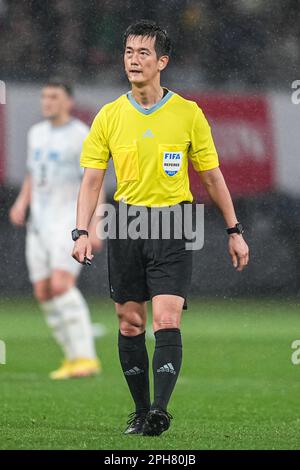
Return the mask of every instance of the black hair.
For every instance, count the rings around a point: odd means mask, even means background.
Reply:
[[[43,86],[46,87],[57,87],[62,88],[71,98],[73,95],[73,88],[71,84],[65,80],[59,77],[52,77],[47,81],[45,82]]]
[[[158,26],[155,22],[143,19],[131,25],[126,29],[123,38],[123,45],[125,50],[127,40],[129,36],[141,36],[155,38],[155,43],[154,47],[158,58],[164,55],[170,56],[171,52],[171,41],[169,37],[167,32]]]

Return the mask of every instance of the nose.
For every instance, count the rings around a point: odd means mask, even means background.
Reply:
[[[139,65],[138,58],[138,52],[134,52],[132,55],[131,60],[131,65]]]

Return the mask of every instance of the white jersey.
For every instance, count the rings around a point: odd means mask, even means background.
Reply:
[[[28,133],[28,151],[27,168],[31,175],[32,184],[31,199],[31,215],[30,222],[37,230],[42,229],[46,230],[50,227],[72,217],[75,223],[76,202],[82,174],[79,161],[83,141],[88,133],[89,129],[84,123],[77,119],[72,119],[66,124],[55,128],[49,121],[44,121],[33,126]]]

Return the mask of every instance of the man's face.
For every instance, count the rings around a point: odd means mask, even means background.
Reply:
[[[70,113],[72,106],[72,98],[68,95],[64,89],[58,86],[47,86],[42,89],[41,102],[42,114],[44,118],[49,119],[54,119],[66,113]]]
[[[129,36],[127,40],[124,55],[124,59],[125,71],[131,84],[142,85],[151,82],[159,73],[159,72],[165,68],[168,62],[168,56],[163,56],[158,59],[155,49],[155,38],[144,36]]]

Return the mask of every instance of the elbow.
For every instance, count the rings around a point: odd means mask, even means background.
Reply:
[[[200,172],[200,178],[202,182],[202,183],[206,189],[210,189],[224,183],[224,178],[219,168],[216,168],[216,169],[204,171],[205,172]]]
[[[84,176],[83,175],[82,185],[90,191],[95,192],[99,192],[100,189],[102,184],[104,173],[103,171],[99,170],[97,170],[85,169]]]

